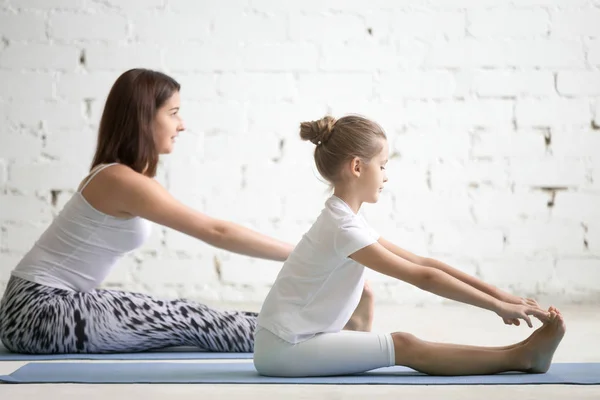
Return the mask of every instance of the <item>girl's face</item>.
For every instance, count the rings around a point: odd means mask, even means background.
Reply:
[[[185,129],[184,125],[179,113],[180,105],[180,96],[179,92],[175,92],[158,110],[154,122],[154,138],[158,153],[161,154],[167,154],[172,152],[175,141],[180,132]]]
[[[382,150],[366,164],[363,163],[359,178],[359,184],[357,188],[360,192],[360,196],[363,201],[369,203],[376,203],[383,188],[388,179],[386,173],[385,168],[388,161],[389,149],[387,141],[388,140],[380,139],[382,144]]]

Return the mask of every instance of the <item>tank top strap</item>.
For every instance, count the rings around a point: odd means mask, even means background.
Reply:
[[[82,192],[89,183],[99,172],[108,167],[113,165],[117,165],[119,163],[108,163],[110,164],[99,165],[94,168],[86,178],[84,183],[82,184],[78,190],[78,192]]]

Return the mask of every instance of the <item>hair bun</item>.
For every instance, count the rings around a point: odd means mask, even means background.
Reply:
[[[326,143],[328,141],[333,129],[336,119],[330,116],[326,116],[323,118],[315,121],[303,122],[300,125],[300,136],[302,140],[307,140],[312,142],[313,144],[318,145],[322,143]]]

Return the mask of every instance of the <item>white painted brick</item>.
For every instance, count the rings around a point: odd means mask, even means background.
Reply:
[[[440,37],[451,38],[464,37],[466,32],[466,18],[464,13],[459,11],[446,12],[432,11],[398,11],[393,13],[391,18],[392,38],[404,38],[408,37],[429,38],[435,38]]]
[[[475,157],[495,158],[512,157],[540,158],[546,155],[545,132],[540,130],[524,131],[517,131],[517,132],[506,130],[499,131],[494,130],[492,131],[481,131],[473,135],[472,150],[471,154]]]
[[[38,222],[47,221],[52,218],[50,205],[33,196],[11,195],[13,194],[4,195],[0,194],[0,220],[11,221],[23,221]]]
[[[594,121],[596,126],[599,127],[600,127],[600,101],[597,101],[596,104],[594,112]],[[599,129],[600,129],[600,128],[596,128]]]
[[[22,254],[30,250],[31,248],[46,229],[48,225],[44,224],[37,225],[27,224],[22,226],[10,225],[5,226],[6,232],[6,241],[5,245],[10,251]]]
[[[5,12],[0,12],[0,36],[3,36],[10,41],[29,40],[44,40],[46,37],[46,27],[45,16],[37,13],[26,13],[16,14]]]
[[[12,271],[18,264],[21,258],[21,256],[15,254],[9,253],[0,253],[0,293],[4,292],[3,284],[5,286],[10,278],[10,275]]]
[[[328,45],[324,45],[322,51],[323,55],[319,64],[321,70],[328,71],[387,71],[396,70],[400,60],[394,47],[390,45],[378,45],[374,43],[354,43],[343,45],[336,44]]]
[[[42,145],[42,139],[26,132],[14,133],[13,132],[9,133],[7,133],[0,135],[0,158],[3,158],[7,160],[18,160],[34,159],[41,155]]]
[[[246,7],[248,0],[229,0],[225,2],[218,0],[203,0],[199,1],[195,0],[168,0],[168,6],[170,10],[179,13],[199,14],[209,16],[213,16],[221,14],[225,14],[242,10]],[[141,2],[145,0],[137,0]]]
[[[0,193],[3,193],[5,187],[8,179],[7,168],[6,162],[2,160],[0,160]]]
[[[221,259],[222,282],[226,284],[238,284],[245,285],[249,284],[261,286],[264,285],[271,285],[274,281],[282,267],[283,263],[274,261],[266,260],[252,259],[238,254],[228,253],[226,258]]]
[[[551,283],[554,275],[554,262],[552,258],[546,256],[529,259],[521,257],[512,257],[506,256],[501,258],[485,260],[480,261],[481,277],[484,281],[500,288],[524,295],[536,293],[542,288]]]
[[[572,130],[568,129],[564,130],[552,130],[551,142],[552,155],[559,158],[568,157],[595,157],[598,153],[598,149],[600,149],[600,136],[597,132],[583,129],[581,130]]]
[[[487,160],[473,161],[450,160],[433,162],[430,168],[430,176],[431,186],[434,191],[443,190],[447,190],[472,187],[489,186],[497,188],[508,188],[509,184],[508,168],[505,162],[491,161]]]
[[[588,44],[587,61],[592,65],[600,65],[600,40],[594,40]]]
[[[46,134],[46,144],[43,150],[44,153],[50,156],[54,159],[64,163],[80,165],[89,165],[93,157],[96,148],[97,140],[97,132],[86,128],[78,130],[68,130],[62,129],[52,130]]]
[[[593,8],[586,8],[588,9],[574,10],[567,10],[553,11],[552,20],[551,34],[554,36],[600,36],[600,10]]]
[[[396,131],[402,131],[405,127],[405,122],[403,118],[405,115],[402,102],[396,101],[386,101],[382,102],[378,101],[359,100],[352,98],[337,98],[327,103],[328,112],[337,117],[350,114],[358,114],[364,117],[372,120],[382,127],[388,136],[388,140],[392,143]]]
[[[587,259],[573,258],[571,259],[561,259],[557,260],[556,269],[556,274],[557,278],[566,290],[578,293],[579,290],[597,292],[598,288],[598,282],[600,282],[600,259]]]
[[[46,10],[51,10],[55,9],[64,10],[71,10],[80,9],[84,4],[84,0],[12,0],[11,3],[19,9]]]
[[[518,185],[538,187],[576,187],[585,183],[585,166],[583,162],[579,160],[564,160],[548,158],[542,159],[517,159],[511,161],[510,170],[511,181]]]
[[[400,184],[396,186],[388,186],[387,190],[395,194],[396,200],[396,211],[394,215],[394,220],[401,224],[433,224],[472,223],[472,217],[469,208],[469,200],[465,192],[461,192],[454,190],[445,192],[439,191],[432,193],[418,193],[414,194],[406,191]]]
[[[49,15],[50,37],[55,39],[71,41],[76,40],[107,40],[122,41],[126,40],[128,35],[127,18],[120,15],[96,14],[56,13]]]
[[[465,158],[469,155],[470,140],[469,133],[465,130],[444,130],[436,128],[434,129],[410,130],[394,137],[393,150],[398,153],[401,160],[411,160],[415,161],[424,160],[431,160],[439,158],[448,158],[452,159],[461,158]]]
[[[200,13],[199,14],[187,13],[181,14],[148,12],[132,14],[130,20],[132,25],[133,37],[140,42],[146,42],[166,44],[170,44],[179,42],[198,41],[207,39],[209,35],[210,20]]]
[[[503,233],[501,230],[493,229],[446,227],[439,227],[429,230],[432,236],[431,251],[435,254],[461,255],[478,256],[483,256],[487,257],[497,255],[503,252]]]
[[[325,202],[332,193],[327,190],[327,186],[319,179],[323,179],[315,173],[313,177],[315,183],[309,187],[298,187],[295,191],[288,194],[284,194],[282,199],[284,212],[283,213],[289,220],[314,223],[317,217],[322,210]]]
[[[600,194],[584,193],[560,192],[556,194],[555,204],[552,210],[553,217],[578,222],[591,223],[591,222],[600,220]]]
[[[570,224],[562,223],[546,223],[526,222],[528,223],[510,225],[507,229],[507,241],[505,249],[508,253],[529,255],[548,254],[579,254],[583,251],[584,245],[583,241],[584,237],[583,228],[578,224],[574,223]]]
[[[588,224],[588,231],[586,235],[589,250],[595,255],[600,255],[600,223],[595,221]]]
[[[179,74],[173,77],[180,83],[181,87],[180,93],[182,102],[182,107],[180,110],[180,114],[182,115],[185,123],[185,117],[187,113],[192,113],[196,110],[188,107],[188,100],[196,101],[199,100],[213,100],[218,97],[217,90],[217,74],[203,74],[197,73],[195,74]]]
[[[512,4],[520,6],[555,6],[566,7],[564,6],[572,7],[576,7],[584,5],[589,5],[590,0],[512,0]]]
[[[203,160],[210,163],[222,161],[222,155],[226,153],[238,165],[252,164],[258,162],[265,162],[265,160],[279,160],[282,156],[282,151],[280,143],[282,139],[273,133],[252,131],[239,135],[210,135],[206,137],[202,147]],[[260,142],[260,146],[256,145]]]
[[[449,42],[437,42],[432,45],[425,61],[425,66],[432,67],[463,68],[468,67],[541,67],[545,68],[572,67],[583,67],[585,63],[583,47],[579,42],[567,40],[551,40],[545,39],[512,41],[490,40],[478,40],[468,38],[464,40],[453,40]]]
[[[496,9],[489,10],[473,9],[467,11],[468,23],[468,33],[475,37],[490,37],[494,36],[509,37],[522,37],[545,36],[549,30],[549,14],[543,9]]]
[[[437,119],[438,123],[445,128],[452,127],[507,127],[512,126],[513,116],[513,102],[510,100],[493,100],[480,100],[454,101],[442,102],[437,105],[435,114],[422,114],[423,117],[431,119]],[[410,105],[406,111],[410,113],[412,111]]]
[[[585,99],[518,99],[515,110],[517,125],[521,127],[560,127],[568,125],[588,125],[591,118],[589,101]]]
[[[40,74],[32,72],[24,72],[0,71],[0,97],[4,99],[25,99],[30,100],[51,99],[53,96],[54,85],[52,76],[49,74]]]
[[[235,12],[217,16],[212,23],[213,28],[211,37],[218,41],[246,42],[273,43],[278,43],[287,40],[287,31],[286,20],[282,18],[278,18],[261,15],[243,14]],[[293,32],[293,21],[291,27]]]
[[[225,103],[221,101],[209,101],[207,102],[188,102],[186,105],[186,112],[184,122],[187,129],[195,133],[217,133],[221,134],[224,132],[238,135],[246,131],[246,113],[242,105],[231,103]]]
[[[255,101],[276,102],[293,100],[295,96],[295,83],[293,75],[289,74],[257,73],[247,73],[243,74],[224,74],[220,77],[219,84],[219,93],[226,98],[234,100],[247,101]]]
[[[152,9],[163,8],[167,0],[128,0],[125,2],[118,0],[103,0],[101,4],[94,4],[90,6],[95,7],[107,6],[103,9],[113,10],[116,8],[130,12],[138,12],[145,9]],[[173,2],[169,1],[169,5]]]
[[[591,96],[600,95],[600,72],[584,71],[562,71],[558,73],[557,80],[557,89],[560,94],[570,96],[568,95],[577,96]]]
[[[206,198],[206,213],[217,218],[232,220],[241,223],[253,223],[256,221],[280,219],[282,215],[282,204],[279,191],[275,190],[278,186],[270,185],[270,189],[262,192],[258,191],[240,190],[236,193],[232,195],[211,196]],[[263,180],[270,180],[271,176],[265,176]]]
[[[453,74],[448,71],[433,71],[431,72],[403,72],[387,74],[382,74],[379,79],[376,89],[380,96],[386,100],[392,99],[413,98],[448,98],[454,95],[456,84]]]
[[[117,70],[121,72],[141,66],[145,68],[161,70],[162,65],[161,48],[154,45],[137,44],[125,46],[121,45],[89,44],[84,47],[85,50],[86,66],[90,71],[99,70]]]
[[[78,102],[84,99],[94,99],[103,103],[105,100],[112,86],[122,71],[115,72],[96,72],[85,74],[71,73],[60,76],[57,86],[57,93],[59,97],[64,98],[70,102]]]
[[[0,52],[0,67],[11,69],[31,69],[54,70],[65,70],[72,71],[77,67],[79,59],[80,51],[77,47],[62,45],[36,44],[30,43],[28,44],[13,44],[7,47],[4,51]]]
[[[313,168],[307,168],[301,165],[297,165],[285,162],[277,163],[265,162],[249,164],[246,169],[246,187],[251,188],[257,192],[266,195],[280,196],[289,193],[296,193],[302,191],[311,194],[317,194],[325,188],[314,173]],[[286,212],[290,210],[286,209]]]
[[[414,192],[428,192],[429,188],[427,184],[428,172],[427,164],[414,160],[413,161],[405,160],[405,156],[398,159],[391,159],[386,166],[386,171],[388,179],[387,185],[392,186],[403,186],[407,191]],[[388,191],[387,187],[384,191]]]
[[[305,100],[311,100],[326,101],[333,98],[355,97],[363,99],[367,99],[371,97],[373,93],[373,79],[370,74],[358,73],[322,73],[320,74],[300,74],[298,78],[297,88],[299,97]]]
[[[7,108],[7,116],[9,120],[20,126],[26,126],[32,128],[37,128],[42,124],[47,129],[53,131],[68,129],[82,129],[86,123],[83,111],[83,103],[70,103],[59,101],[21,101],[12,101]]]
[[[368,38],[368,33],[363,21],[360,17],[352,15],[291,15],[289,25],[290,37],[292,41],[311,41],[328,43],[333,42],[349,42]]]
[[[222,196],[226,195],[231,197],[241,189],[242,182],[241,167],[233,163],[229,163],[225,164],[221,161],[200,163],[202,162],[183,159],[180,161],[171,161],[169,167],[169,188],[173,195],[186,204],[204,213],[204,198],[207,196]],[[218,171],[218,174],[207,173],[207,171]]]
[[[512,194],[510,191],[484,190],[479,189],[472,194],[472,210],[476,221],[483,226],[502,227],[507,227],[520,222],[531,221],[547,222],[550,217],[550,210],[547,205],[551,198],[549,194],[541,191],[518,191]]]
[[[218,279],[212,260],[189,259],[165,258],[155,259],[150,258],[143,261],[139,267],[139,272],[135,273],[143,277],[144,282],[151,284],[163,285],[176,284],[190,285],[208,283],[216,283]]]
[[[555,94],[554,79],[554,74],[550,71],[507,71],[486,70],[477,72],[473,75],[472,82],[472,90],[477,94],[481,96],[545,96]]]
[[[64,163],[40,163],[36,164],[12,164],[10,171],[10,179],[9,184],[21,191],[30,192],[37,191],[66,190],[74,188],[79,184],[82,178],[86,173],[86,166],[68,164]]]
[[[192,42],[191,44],[182,46],[174,45],[166,48],[164,58],[164,63],[169,71],[184,72],[194,72],[199,71],[203,72],[212,71],[236,71],[240,69],[241,65],[241,56],[239,44],[233,43],[214,44],[198,45]]]
[[[299,96],[301,101],[293,104],[285,103],[269,104],[253,103],[248,105],[249,130],[255,132],[275,132],[286,138],[286,145],[292,143],[300,144],[301,140],[299,136],[300,123],[304,121],[316,120],[323,117],[327,112],[326,108],[313,102],[305,101]],[[307,144],[305,148],[310,148]]]
[[[396,45],[398,56],[400,60],[400,67],[406,69],[412,69],[419,68],[425,65],[426,58],[428,57],[429,51],[429,45],[422,42],[417,39],[408,38],[404,39],[397,39]]]
[[[318,49],[315,45],[307,43],[284,43],[276,44],[250,43],[240,49],[242,68],[247,71],[271,71],[275,72],[286,71],[314,71],[318,68],[319,53]]]

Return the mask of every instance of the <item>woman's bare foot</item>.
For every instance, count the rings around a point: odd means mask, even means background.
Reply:
[[[566,325],[561,315],[552,311],[551,320],[544,325],[531,335],[529,342],[519,349],[525,361],[525,371],[533,373],[543,373],[547,372],[551,364],[553,356],[566,331]]]
[[[374,315],[374,297],[371,289],[367,281],[365,281],[362,295],[358,305],[350,319],[344,328],[346,330],[371,332]]]

